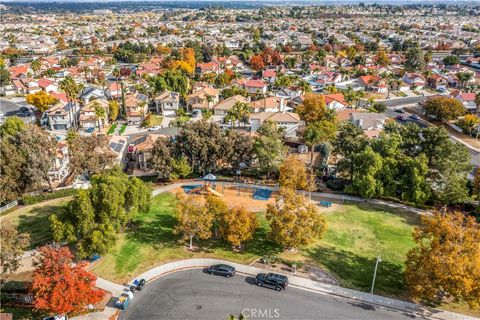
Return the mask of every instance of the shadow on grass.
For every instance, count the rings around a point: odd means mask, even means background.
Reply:
[[[153,247],[164,246],[171,247],[178,246],[178,237],[173,232],[175,225],[177,221],[175,217],[169,214],[158,214],[154,219],[148,222],[138,222],[129,229],[127,236],[127,238],[139,243],[152,245]]]
[[[378,213],[388,213],[401,218],[401,222],[414,226],[419,225],[420,221],[420,217],[417,213],[401,208],[394,208],[385,206],[378,204],[370,203],[352,202],[346,201],[344,205],[349,205],[358,208],[359,210]]]
[[[29,249],[33,249],[46,243],[52,240],[49,217],[53,214],[60,214],[66,209],[66,205],[49,205],[45,206],[41,206],[31,209],[28,213],[22,214],[18,216],[18,232],[26,232],[30,234],[30,245]]]
[[[340,281],[341,285],[348,288],[369,292],[371,287],[376,260],[376,257],[366,258],[347,251],[339,250],[329,247],[318,247],[311,249],[305,251],[307,255],[316,262],[324,266],[331,272],[335,274]],[[375,285],[375,293],[382,295],[396,297],[405,297],[406,289],[406,285],[402,266],[385,261],[379,263]]]

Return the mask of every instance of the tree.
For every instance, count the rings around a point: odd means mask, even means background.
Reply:
[[[90,257],[96,254],[105,254],[114,246],[117,236],[132,220],[138,212],[149,212],[151,191],[148,186],[135,177],[130,178],[117,167],[113,169],[91,177],[91,187],[86,190],[81,190],[69,204],[67,210],[51,216],[50,221],[53,237],[56,242],[61,242],[65,241],[71,244],[75,244],[80,258]]]
[[[16,271],[20,265],[20,262],[23,254],[30,244],[30,234],[26,233],[18,233],[17,229],[12,225],[10,221],[4,219],[0,226],[0,244],[1,249],[0,254],[0,262],[2,269],[2,273],[12,273]]]
[[[213,217],[213,232],[216,239],[219,235],[219,230],[222,224],[223,218],[229,209],[225,201],[217,196],[209,194],[206,198],[206,204],[205,202],[206,209]]]
[[[30,66],[31,68],[34,72],[34,76],[36,76],[41,67],[41,64],[40,60],[36,59],[32,61]]]
[[[465,114],[465,109],[460,101],[454,98],[444,97],[433,97],[435,98],[430,98],[425,102],[424,109],[427,115],[436,119],[440,121],[446,121],[453,120]]]
[[[70,166],[76,173],[81,174],[83,173],[90,174],[100,173],[106,169],[112,167],[117,156],[109,149],[107,139],[105,136],[97,135],[88,136],[76,135],[69,143]]]
[[[304,139],[306,143],[311,149],[311,158],[310,162],[313,169],[314,159],[314,155],[315,147],[319,144],[330,140],[334,138],[336,133],[336,123],[333,121],[326,120],[322,120],[307,124],[304,134]]]
[[[283,143],[283,130],[278,127],[276,123],[269,121],[265,121],[257,131],[259,136],[255,138],[253,146],[254,153],[261,169],[266,172],[268,176],[271,171],[276,170],[283,160],[286,153],[286,148]]]
[[[107,117],[107,113],[103,106],[97,101],[96,100],[93,104],[95,115],[96,119],[97,118],[98,127],[99,131],[102,125],[102,124],[101,120],[106,118]]]
[[[178,158],[185,157],[188,161],[193,171],[203,174],[209,172],[214,172],[218,169],[219,161],[224,159],[226,155],[223,147],[225,139],[225,134],[218,124],[203,120],[189,123],[182,128],[176,137],[173,149],[173,157]]]
[[[249,211],[242,207],[236,207],[226,211],[223,215],[220,232],[226,240],[234,246],[242,248],[242,244],[252,238],[255,231],[258,227],[257,219],[255,213]]]
[[[384,52],[386,51],[382,49],[378,51],[376,57],[377,64],[381,66],[388,66],[390,63],[390,61],[386,52]]]
[[[463,87],[465,86],[465,83],[469,81],[473,78],[474,74],[470,72],[458,72],[456,75],[460,82],[460,86]]]
[[[473,114],[468,114],[463,117],[463,118],[459,120],[457,124],[463,129],[469,132],[469,134],[471,134],[473,129],[477,128],[478,124],[480,123],[480,119],[477,115]]]
[[[245,97],[247,96],[247,92],[244,88],[236,86],[231,86],[233,87],[226,88],[221,91],[220,95],[222,99],[226,99],[233,96],[238,95],[244,96]]]
[[[7,67],[3,58],[0,58],[0,85],[1,87],[9,85],[11,81],[10,77],[10,73]]]
[[[337,170],[341,173],[347,173],[350,179],[352,179],[355,172],[354,159],[355,155],[363,150],[367,146],[368,142],[367,138],[362,129],[349,122],[343,122],[340,126],[336,139],[332,140],[333,153],[342,157],[337,163]]]
[[[169,179],[172,171],[172,158],[171,151],[168,139],[164,138],[158,138],[155,142],[152,149],[151,153],[151,157],[149,161],[152,167],[158,175],[159,179]]]
[[[49,172],[55,158],[56,157],[57,145],[55,138],[35,125],[27,125],[24,130],[19,131],[8,140],[16,147],[24,161],[24,165],[22,168],[21,180],[25,186],[36,187],[42,183],[40,182],[47,182],[51,191],[52,187]]]
[[[172,158],[171,161],[172,172],[170,174],[170,179],[172,180],[176,180],[180,178],[186,178],[192,173],[192,169],[188,162],[188,161],[185,157],[181,157],[178,159]]]
[[[262,56],[258,55],[252,55],[250,59],[250,64],[252,68],[256,71],[262,70],[265,66]]]
[[[351,185],[348,186],[348,191],[356,193],[365,198],[371,198],[382,194],[382,185],[377,177],[381,170],[383,164],[382,157],[371,149],[371,147],[367,147],[366,149],[355,155],[353,160],[354,172]]]
[[[420,70],[424,68],[425,63],[422,51],[421,50],[418,46],[418,45],[409,49],[406,54],[406,60],[404,64],[405,70],[408,72],[414,72]]]
[[[451,56],[445,56],[447,57],[443,58],[443,63],[448,66],[455,65],[459,64],[460,62],[458,57],[454,55],[449,55]]]
[[[241,164],[249,164],[252,162],[253,154],[253,140],[250,136],[238,131],[230,130],[227,133],[224,146],[224,150],[226,157],[226,162],[230,164],[231,167],[235,169],[240,168]]]
[[[16,133],[25,129],[25,124],[22,120],[22,119],[17,116],[11,116],[13,117],[8,117],[2,125],[0,125],[0,137],[5,138],[8,136],[12,136],[16,134]]]
[[[39,254],[34,262],[35,269],[33,273],[31,291],[33,298],[33,304],[35,309],[54,314],[72,314],[84,311],[87,305],[91,304],[95,304],[101,301],[104,295],[103,291],[95,288],[96,276],[92,273],[85,270],[87,263],[85,262],[73,263],[73,256],[68,248],[56,248],[49,246],[45,246],[38,249]]]
[[[307,124],[314,122],[323,120],[327,113],[327,111],[324,96],[319,94],[307,93],[302,104],[297,107],[297,112],[303,121],[304,120]]]
[[[293,190],[283,188],[280,193],[280,197],[275,204],[268,204],[267,207],[266,217],[270,224],[271,231],[270,235],[273,240],[286,249],[294,249],[311,243],[322,236],[326,229],[326,223],[323,217],[319,214],[316,206],[302,195],[298,194]]]
[[[459,212],[441,214],[437,212],[432,216],[423,216],[421,226],[414,228],[413,237],[417,246],[408,252],[406,263],[406,279],[412,296],[416,299],[422,300],[432,304],[440,304],[444,298],[452,298],[456,301],[465,301],[473,308],[478,308],[480,304],[480,245],[480,227],[473,217],[469,217]]]
[[[27,94],[26,97],[26,101],[36,107],[42,113],[49,109],[49,108],[57,103],[58,103],[58,99],[44,91],[38,91],[38,92],[31,94]]]
[[[279,172],[280,172],[279,179],[279,183],[281,187],[296,189],[305,189],[307,185],[307,171],[304,163],[295,156],[289,156],[283,163],[280,167]]]
[[[118,119],[119,111],[119,105],[117,101],[116,100],[112,100],[110,101],[109,102],[109,118],[111,122],[116,121],[117,117]]]
[[[182,236],[182,240],[189,241],[189,248],[193,250],[193,238],[196,237],[200,239],[207,239],[211,237],[211,230],[213,223],[213,214],[207,211],[206,206],[201,202],[197,196],[187,195],[180,193],[177,196],[177,204],[176,209],[177,219],[177,223],[174,230],[174,233]]]

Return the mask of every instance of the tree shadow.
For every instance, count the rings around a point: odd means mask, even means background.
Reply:
[[[305,250],[310,258],[324,266],[338,278],[342,286],[363,291],[370,292],[376,260],[374,256],[368,258],[356,255],[354,253],[329,247],[318,247]],[[406,297],[406,283],[402,266],[383,260],[379,264],[375,284],[374,292],[381,295],[395,297]]]
[[[30,234],[30,244],[29,249],[33,249],[53,240],[50,225],[49,217],[53,214],[59,215],[66,210],[66,205],[47,205],[45,206],[38,206],[25,213],[18,216],[18,231],[21,233],[25,232]]]
[[[140,221],[130,227],[127,234],[127,238],[139,243],[152,245],[153,246],[173,247],[178,245],[178,236],[173,233],[174,228],[177,221],[174,216],[167,214],[158,214],[154,219],[148,222]]]

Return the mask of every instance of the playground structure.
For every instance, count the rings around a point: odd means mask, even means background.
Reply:
[[[223,197],[223,195],[209,187],[206,183],[205,185],[191,186],[186,186],[182,187],[185,193],[189,194],[206,195],[213,195],[219,197]]]

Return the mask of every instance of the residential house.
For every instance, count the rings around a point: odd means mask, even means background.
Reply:
[[[51,182],[56,183],[56,182],[61,183],[69,175],[70,171],[69,166],[69,162],[68,143],[65,141],[59,141],[57,144],[57,151],[51,167],[49,171],[49,175]]]
[[[451,92],[451,96],[461,102],[466,109],[470,112],[475,112],[477,109],[475,98],[476,94],[472,92],[473,93],[463,93],[459,90],[454,90]]]
[[[215,73],[218,74],[220,70],[219,64],[218,62],[210,61],[212,62],[200,63],[199,63],[196,65],[195,72],[199,74],[211,73]]]
[[[38,85],[42,90],[46,92],[57,91],[58,89],[58,85],[56,85],[54,81],[46,78],[42,78],[37,81]]]
[[[432,74],[427,80],[429,88],[430,86],[432,89],[439,90],[446,90],[446,89],[448,85],[448,81],[443,77],[437,74]]]
[[[384,124],[387,119],[386,115],[376,113],[364,112],[356,112],[350,114],[350,121],[355,125],[360,128],[364,130],[364,131],[368,137],[373,138],[378,137],[380,133],[383,129]]]
[[[244,85],[245,89],[246,89],[247,93],[252,94],[266,94],[267,90],[267,84],[261,80],[247,80]]]
[[[262,79],[266,80],[268,83],[272,84],[275,82],[277,75],[276,76],[276,71],[273,69],[267,69],[262,72]]]
[[[130,94],[125,98],[125,104],[127,119],[128,124],[141,124],[144,120],[148,112],[148,98],[146,95],[136,92],[138,93]]]
[[[88,87],[84,89],[81,94],[81,98],[84,103],[86,103],[92,100],[99,99],[105,99],[107,98],[103,90],[93,87]]]
[[[252,132],[256,132],[261,125],[266,121],[272,121],[276,123],[280,127],[284,128],[285,132],[285,137],[297,137],[300,126],[302,123],[298,114],[290,112],[261,112],[259,113],[254,113],[250,114],[250,123]]]
[[[76,127],[78,123],[80,106],[78,104],[70,102],[66,103],[60,101],[60,102],[46,111],[43,116],[42,121],[50,130],[55,131],[60,131],[65,132],[72,128]]]
[[[98,127],[102,128],[109,124],[108,118],[109,108],[109,102],[104,99],[98,99],[89,102],[83,106],[80,110],[79,123],[80,127],[85,128],[93,128]],[[97,105],[104,109],[105,113],[105,118],[97,118],[96,112],[95,108]]]
[[[342,80],[342,74],[336,72],[328,71],[324,71],[319,73],[316,77],[315,84],[316,87],[323,88],[327,86],[334,85],[341,82]]]
[[[190,110],[196,110],[211,109],[214,105],[218,103],[219,99],[219,92],[217,89],[208,87],[202,87],[195,91],[187,97],[187,108]]]
[[[151,170],[151,166],[149,162],[151,158],[151,152],[153,148],[155,141],[159,138],[163,138],[167,136],[159,134],[146,134],[134,140],[128,147],[126,152],[128,152],[127,157],[130,169],[139,169],[143,171],[147,171]]]
[[[330,94],[324,95],[324,97],[327,108],[334,110],[339,110],[347,108],[349,105],[345,100],[344,94],[340,93],[332,93],[334,94]]]
[[[180,105],[179,100],[180,102],[180,97],[179,93],[175,92],[171,92],[167,90],[161,93],[161,94],[154,98],[154,103],[150,110],[158,114],[161,114],[166,116],[170,116],[175,115],[176,111],[179,109]]]
[[[366,91],[370,91],[376,93],[384,93],[388,92],[388,86],[385,80],[377,76],[369,75],[365,75],[367,76],[360,76],[358,79],[358,87]]]
[[[266,112],[273,112],[286,111],[286,107],[284,99],[279,97],[273,97],[269,96],[258,100],[252,101],[249,104],[250,111],[253,113]]]
[[[402,79],[403,81],[411,86],[411,89],[422,89],[424,88],[426,84],[426,80],[422,75],[415,73],[405,73],[405,74]]]
[[[228,111],[229,110],[237,103],[243,103],[248,104],[248,99],[240,95],[236,95],[231,97],[230,97],[221,101],[213,107],[213,109],[214,115],[223,117],[227,115]]]

